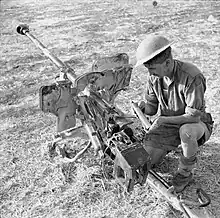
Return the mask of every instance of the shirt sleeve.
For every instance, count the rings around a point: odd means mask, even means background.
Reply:
[[[202,74],[198,74],[200,75],[195,76],[191,83],[187,86],[186,87],[184,95],[185,95],[185,100],[186,104],[185,113],[190,115],[193,116],[200,116],[202,111],[203,113],[205,109],[205,103],[204,96],[206,88],[206,82],[204,77]]]
[[[158,100],[153,88],[153,86],[149,78],[147,81],[145,95],[144,93],[144,98],[147,106],[150,110],[151,112],[149,113],[153,114],[156,114],[158,107]]]

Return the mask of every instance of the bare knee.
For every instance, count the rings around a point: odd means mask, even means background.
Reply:
[[[185,143],[192,141],[196,141],[200,139],[204,134],[204,129],[202,125],[200,124],[202,123],[193,123],[189,124],[185,124],[180,127],[179,132],[180,138],[182,142],[187,142]]]
[[[194,131],[193,132],[193,128],[191,128],[191,124],[185,124],[181,126],[179,130],[179,133],[181,141],[186,143],[196,139],[197,138]]]
[[[189,124],[183,124],[179,130],[179,133],[181,141],[181,145],[183,150],[183,155],[188,158],[189,158],[195,155],[198,150],[198,144],[197,140],[198,140],[203,136],[205,131],[201,123],[193,123]]]

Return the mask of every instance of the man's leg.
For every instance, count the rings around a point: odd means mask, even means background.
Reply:
[[[179,126],[167,126],[163,125],[154,130],[149,133],[146,134],[146,136],[144,146],[145,150],[147,151],[151,158],[151,161],[152,165],[156,165],[160,163],[164,158],[168,152],[177,148],[180,143],[179,132]]]
[[[179,133],[181,141],[181,146],[183,151],[183,155],[180,157],[178,169],[176,174],[173,179],[173,184],[176,192],[181,192],[189,183],[192,179],[192,171],[196,164],[197,160],[197,156],[196,156],[198,149],[198,140],[202,138],[203,137],[205,137],[205,141],[207,141],[210,136],[210,134],[206,126],[203,122],[198,123],[186,124],[185,124],[180,127]]]
[[[151,159],[151,163],[152,165],[156,165],[160,163],[166,155],[167,153],[166,151],[159,148],[157,148],[149,146],[144,146],[145,149],[149,155]]]
[[[206,134],[207,134],[206,132],[208,131],[206,125],[203,123],[201,122],[199,123],[185,124],[181,126],[179,131],[181,142],[181,146],[183,150],[183,156],[187,158],[189,158],[195,155],[197,155],[196,154],[198,150],[198,143],[197,141]]]

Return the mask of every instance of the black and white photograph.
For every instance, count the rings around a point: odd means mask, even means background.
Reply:
[[[220,0],[49,0],[0,0],[0,218],[220,218],[220,213]]]

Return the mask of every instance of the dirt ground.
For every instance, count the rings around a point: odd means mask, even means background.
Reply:
[[[196,179],[211,197],[212,203],[208,208],[214,217],[220,217],[220,127],[220,86],[219,65],[220,41],[219,37],[220,29],[220,1],[172,0],[160,0],[155,8],[150,0],[79,0],[43,0],[2,0],[0,4],[0,129],[0,218],[67,217],[95,217],[99,218],[122,217],[132,218],[153,217],[181,217],[180,213],[169,206],[163,198],[146,184],[143,188],[138,186],[128,195],[122,192],[114,182],[105,180],[94,175],[100,174],[100,162],[93,155],[92,149],[81,159],[77,163],[68,165],[50,161],[47,154],[47,145],[52,139],[55,132],[55,117],[44,113],[40,111],[38,93],[40,86],[54,82],[54,78],[59,72],[30,41],[27,37],[16,34],[16,26],[24,23],[29,25],[32,33],[53,53],[63,61],[68,61],[75,70],[78,75],[89,71],[93,60],[101,56],[124,52],[130,56],[130,62],[135,63],[135,51],[140,41],[144,38],[146,34],[154,32],[159,33],[174,41],[174,57],[183,60],[193,62],[203,71],[207,81],[207,89],[206,93],[207,111],[211,112],[215,122],[213,134],[208,142],[200,148],[198,167],[195,174]],[[118,96],[117,103],[122,110],[129,112],[129,100],[139,101],[144,88],[146,72],[141,66],[133,70],[131,84],[129,90]],[[77,137],[71,140],[76,153],[86,141]],[[184,194],[191,195],[192,190],[188,188]]]

